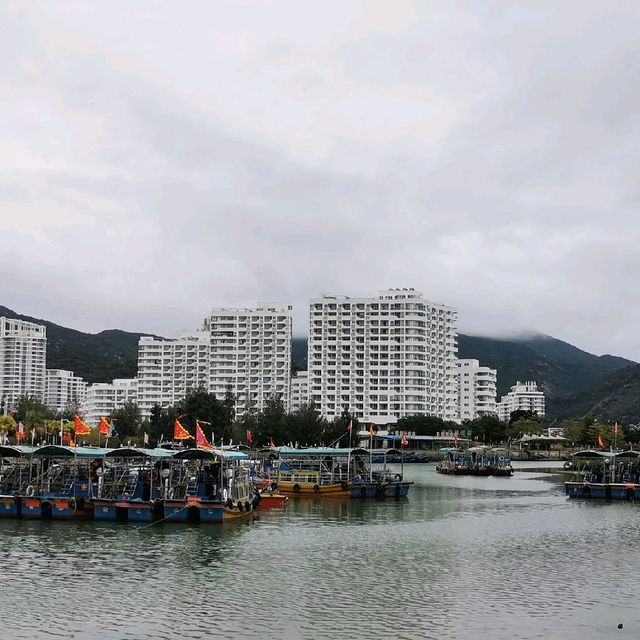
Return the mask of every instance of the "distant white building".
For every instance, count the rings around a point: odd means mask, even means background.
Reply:
[[[309,396],[324,417],[334,418],[346,410],[364,421],[385,423],[390,419],[416,414],[426,414],[454,420],[458,417],[457,385],[455,374],[455,361],[457,349],[457,310],[427,301],[420,292],[410,288],[381,290],[376,298],[355,298],[326,294],[321,298],[310,301],[308,356]]]
[[[110,383],[96,383],[88,387],[85,399],[81,406],[81,412],[84,416],[84,420],[90,425],[97,425],[101,416],[108,417],[117,409],[121,408],[125,403],[130,402],[137,403],[137,378],[131,379],[115,379]]]
[[[229,389],[236,398],[236,414],[240,415],[248,409],[263,410],[267,400],[278,396],[288,410],[290,399],[292,316],[292,306],[275,303],[259,303],[256,308],[246,309],[214,308],[204,324],[210,335],[209,390],[221,399]]]
[[[21,320],[0,317],[0,399],[7,403],[14,403],[22,395],[36,396],[39,400],[44,400],[45,384],[46,352],[47,339],[45,326]]]
[[[299,410],[302,406],[309,403],[308,371],[299,371],[291,378],[290,387],[290,392],[291,396],[290,405],[290,412],[294,413]]]
[[[172,406],[184,398],[189,390],[200,387],[208,389],[209,383],[210,351],[210,337],[208,331],[198,331],[174,340],[150,337],[140,337],[138,351],[137,400],[143,419],[150,417],[152,407],[157,404],[162,407]]]
[[[518,410],[531,411],[540,416],[545,416],[545,396],[543,392],[538,390],[536,381],[529,381],[523,382],[517,381],[509,393],[503,396],[497,406],[498,416],[501,420],[506,421],[510,419],[511,413]]]
[[[45,404],[50,408],[56,411],[62,411],[70,407],[81,405],[85,401],[87,390],[87,383],[82,378],[77,376],[71,371],[59,369],[46,369],[46,379],[44,399]]]
[[[471,359],[458,359],[457,364],[457,374],[459,405],[459,421],[472,420],[480,416],[497,414],[497,405],[496,401],[497,389],[497,371],[488,367],[480,366],[479,360]]]

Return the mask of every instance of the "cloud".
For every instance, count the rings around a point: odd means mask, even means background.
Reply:
[[[212,305],[252,305],[256,300],[275,299],[295,303],[297,334],[306,333],[306,301],[325,291],[367,296],[389,286],[414,286],[434,300],[459,307],[463,331],[497,334],[539,330],[593,350],[640,358],[636,335],[640,306],[635,297],[639,237],[637,172],[639,19],[634,3],[425,3],[294,3],[241,2],[222,5],[143,2],[128,6],[64,3],[6,3],[0,10],[0,94],[2,98],[0,208],[4,242],[0,257],[0,302],[19,311],[87,330],[117,327],[169,335],[196,327]]]

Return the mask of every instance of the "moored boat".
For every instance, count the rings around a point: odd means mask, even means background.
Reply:
[[[514,472],[510,458],[509,450],[504,447],[495,447],[490,450],[489,455],[490,473],[495,476],[506,477],[511,477]]]
[[[565,464],[565,469],[573,471],[571,480],[565,482],[565,494],[573,498],[585,498],[615,500],[634,500],[640,497],[640,453],[635,451],[610,452],[595,450],[586,450],[574,453]]]
[[[457,447],[446,447],[440,449],[440,452],[443,457],[436,466],[436,471],[441,474],[456,475],[469,475],[469,464],[462,450]]]

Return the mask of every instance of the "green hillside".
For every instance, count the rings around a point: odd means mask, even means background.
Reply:
[[[558,399],[553,403],[554,415],[560,418],[590,416],[602,420],[617,420],[623,423],[640,423],[640,365],[634,365],[611,372],[604,376],[593,385],[568,398]]]
[[[64,327],[48,321],[19,314],[3,306],[0,306],[0,315],[41,324],[47,326],[47,367],[65,369],[73,371],[90,383],[110,381],[115,378],[126,378],[135,377],[137,370],[137,349],[140,336],[150,334],[125,332],[120,330],[106,330],[96,334],[91,334]]]

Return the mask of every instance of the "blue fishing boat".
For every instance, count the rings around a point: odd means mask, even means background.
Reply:
[[[163,480],[169,472],[169,462],[173,455],[172,450],[162,449],[145,449],[126,447],[108,450],[104,456],[104,465],[98,475],[98,487],[97,494],[93,501],[93,513],[96,520],[139,522],[149,523],[162,517]]]
[[[0,518],[15,518],[20,517],[22,504],[21,495],[31,479],[31,466],[30,457],[34,449],[33,447],[17,445],[9,446],[0,446]]]
[[[502,477],[511,477],[514,472],[511,462],[509,450],[504,447],[495,447],[490,450],[489,455],[489,461],[491,475]]]
[[[570,481],[565,482],[565,492],[569,497],[576,498],[608,499],[615,500],[634,500],[640,497],[640,453],[635,451],[610,452],[595,450],[586,450],[574,453],[565,464],[565,470],[572,470],[572,477]]]
[[[459,447],[443,447],[439,451],[443,458],[441,459],[436,466],[436,472],[448,475],[469,475],[469,461],[464,452]]]

